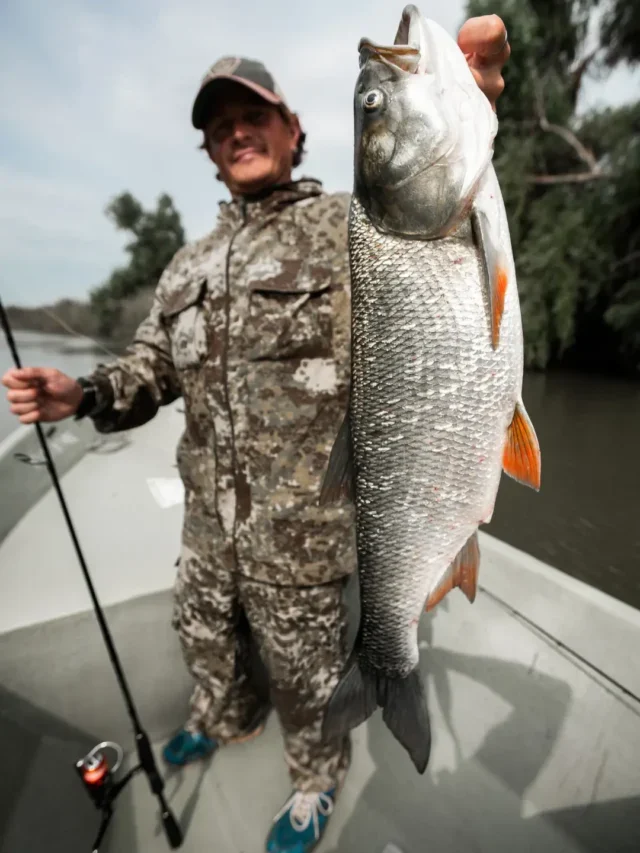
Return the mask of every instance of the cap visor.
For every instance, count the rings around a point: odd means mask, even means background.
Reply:
[[[220,74],[213,78],[204,85],[196,97],[192,111],[192,123],[195,128],[202,130],[207,122],[214,108],[216,100],[215,94],[216,82],[223,80],[232,81],[252,91],[272,105],[284,105],[283,101],[279,96],[259,85],[236,76]]]

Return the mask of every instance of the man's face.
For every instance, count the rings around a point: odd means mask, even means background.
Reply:
[[[221,84],[214,111],[205,128],[205,139],[209,155],[217,167],[221,178],[233,194],[251,194],[290,179],[293,154],[297,147],[300,131],[296,120],[287,122],[278,108],[268,103],[246,88],[230,81],[228,85]]]

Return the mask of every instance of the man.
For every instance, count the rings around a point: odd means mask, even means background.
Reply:
[[[159,407],[183,396],[187,424],[176,454],[185,489],[183,535],[175,595],[174,623],[195,685],[187,724],[165,745],[164,759],[178,765],[212,753],[220,746],[259,735],[270,706],[251,678],[246,634],[249,627],[268,671],[270,700],[280,717],[293,792],[271,825],[266,848],[273,853],[307,853],[320,841],[350,762],[350,739],[327,743],[321,736],[322,714],[346,660],[343,584],[356,565],[352,510],[347,506],[319,508],[317,499],[328,456],[346,405],[349,379],[349,274],[347,244],[348,194],[327,195],[315,180],[292,181],[292,169],[300,163],[305,136],[268,71],[254,60],[225,57],[208,70],[194,102],[191,121],[203,133],[203,146],[230,193],[210,234],[180,250],[161,276],[150,313],[125,356],[77,381],[54,370],[37,368],[9,371],[4,378],[13,411],[23,423],[89,416],[101,433],[133,428],[153,418]],[[501,69],[510,53],[501,19],[491,16],[467,20],[458,39],[479,84],[494,104],[502,89]]]

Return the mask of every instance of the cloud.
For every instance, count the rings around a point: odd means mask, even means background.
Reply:
[[[172,195],[191,240],[213,227],[219,199],[227,195],[204,154],[197,150],[199,135],[190,125],[191,104],[203,73],[218,56],[241,54],[261,59],[272,70],[307,130],[309,154],[300,172],[321,178],[328,190],[350,190],[352,177],[352,90],[357,71],[357,42],[365,35],[382,42],[393,39],[402,7],[383,0],[325,3],[294,7],[284,0],[236,2],[199,0],[114,0],[107,4],[88,4],[79,0],[5,0],[0,11],[0,87],[5,95],[0,104],[0,261],[2,265],[0,293],[7,302],[36,304],[66,296],[83,297],[121,262],[126,235],[118,234],[102,212],[111,197],[127,189],[150,207],[163,191]],[[463,0],[435,0],[428,12],[454,35],[465,17]],[[624,74],[615,92],[624,92]]]

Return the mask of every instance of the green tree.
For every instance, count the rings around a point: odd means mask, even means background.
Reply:
[[[640,369],[640,103],[578,116],[576,109],[586,75],[592,68],[607,69],[638,59],[638,42],[628,38],[628,28],[638,21],[637,9],[631,13],[625,3],[616,2],[601,19],[598,44],[587,50],[589,20],[600,5],[596,0],[469,0],[468,15],[497,13],[505,20],[513,50],[504,72],[506,86],[498,107],[500,126],[495,148],[494,161],[508,212],[522,304],[527,366],[541,368],[556,364],[635,371]]]
[[[636,62],[640,60],[640,4],[631,0],[614,0],[613,4],[604,15],[601,33],[601,43],[605,51],[605,62],[611,67],[616,65],[621,61]]]
[[[162,272],[175,253],[185,242],[185,235],[180,216],[168,194],[161,194],[155,210],[145,211],[140,203],[127,191],[111,200],[106,209],[106,214],[118,229],[131,233],[134,239],[124,247],[129,256],[128,264],[113,271],[108,280],[91,292],[91,305],[98,318],[99,334],[105,337],[118,336],[118,328],[122,320],[123,302],[141,294],[153,292]]]

